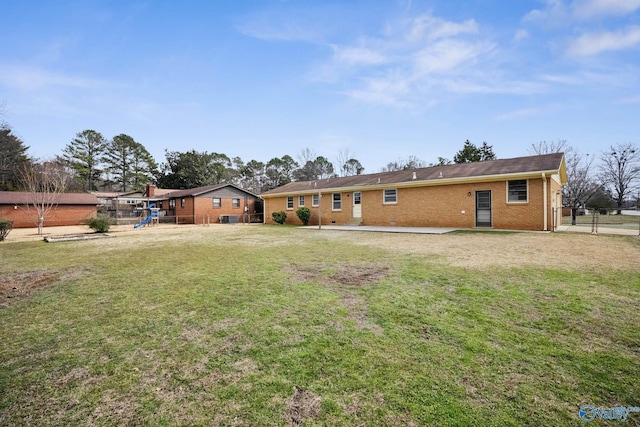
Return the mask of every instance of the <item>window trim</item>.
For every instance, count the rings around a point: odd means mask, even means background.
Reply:
[[[232,208],[239,208],[241,207],[241,203],[240,198],[232,198]]]
[[[220,198],[212,198],[212,205],[214,209],[218,209],[222,208],[222,199]],[[220,202],[219,203],[217,206],[216,204],[216,200]]]
[[[294,208],[294,197],[292,196],[287,196],[286,201],[286,209],[289,210],[293,210]]]
[[[312,207],[318,207],[320,203],[320,195],[318,194],[313,194],[312,197]]]
[[[338,192],[339,193],[332,193],[332,211],[341,211],[342,209],[342,193]],[[336,206],[336,202],[340,203],[338,208],[334,207]],[[339,199],[337,200],[336,199],[336,195],[339,196]]]
[[[298,195],[298,206],[300,207],[304,207],[305,205],[305,197],[304,195],[300,195],[299,197]]]
[[[185,198],[181,198],[181,204],[180,202],[181,208],[182,209],[186,208],[185,207]]]
[[[392,188],[394,189],[384,189],[382,193],[383,199],[383,204],[386,205],[394,205],[398,203],[398,192],[397,188]],[[387,201],[387,191],[392,191],[396,194],[393,201]]]
[[[507,203],[510,204],[525,204],[529,202],[528,195],[529,197],[529,180],[527,179],[520,179],[518,180],[509,180],[507,181],[506,190],[506,195]],[[510,185],[512,182],[516,182],[518,181],[524,181],[525,183],[525,189],[524,189],[526,197],[525,200],[510,200],[510,195],[511,191],[510,189]]]

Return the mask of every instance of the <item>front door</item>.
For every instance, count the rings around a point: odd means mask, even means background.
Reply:
[[[361,208],[361,192],[354,192],[353,195],[353,200],[352,217],[355,218],[360,218],[362,217]]]
[[[485,191],[476,191],[476,227],[491,227],[492,223],[491,200],[491,190]]]

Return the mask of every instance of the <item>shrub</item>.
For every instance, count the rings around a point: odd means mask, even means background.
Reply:
[[[308,225],[309,220],[311,216],[311,211],[309,208],[305,207],[301,207],[296,210],[296,214],[305,226]]]
[[[280,211],[278,212],[274,212],[272,213],[272,217],[275,222],[280,224],[284,224],[286,220],[287,216],[287,215],[284,211]]]
[[[6,240],[5,239],[11,230],[12,230],[13,222],[9,220],[0,219],[0,241]]]
[[[104,215],[99,215],[89,221],[88,226],[97,233],[105,233],[109,231],[110,226],[109,217]]]

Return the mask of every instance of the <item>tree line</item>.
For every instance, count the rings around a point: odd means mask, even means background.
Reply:
[[[230,157],[223,153],[210,152],[165,150],[165,162],[158,163],[144,146],[129,135],[119,134],[107,140],[100,132],[88,129],[77,133],[53,160],[40,161],[27,156],[28,147],[12,131],[8,125],[4,124],[0,126],[0,190],[22,190],[25,186],[20,180],[21,172],[28,166],[51,170],[55,169],[65,176],[65,190],[70,191],[105,191],[124,192],[141,190],[150,182],[162,188],[186,189],[222,183],[230,183],[253,193],[258,194],[294,181],[304,181],[334,177],[360,175],[366,170],[357,157],[346,148],[338,152],[335,163],[307,148],[303,149],[295,158],[288,154],[273,158],[265,162],[253,159],[247,162],[238,157]],[[576,210],[581,207],[615,207],[622,209],[626,201],[640,196],[640,149],[631,143],[612,145],[598,156],[582,154],[564,140],[550,142],[544,141],[532,145],[528,151],[532,155],[565,152],[568,185],[563,189],[564,205]],[[381,171],[407,170],[431,166],[492,160],[498,159],[492,146],[485,142],[478,146],[467,140],[451,160],[442,156],[429,163],[416,156],[390,161]]]

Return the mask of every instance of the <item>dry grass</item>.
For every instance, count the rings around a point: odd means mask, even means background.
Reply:
[[[567,425],[577,422],[578,404],[633,404],[640,390],[632,375],[640,369],[640,337],[637,314],[640,241],[632,237],[529,233],[466,233],[442,235],[416,235],[333,231],[271,226],[212,225],[117,230],[113,239],[65,243],[19,242],[0,245],[0,280],[8,292],[25,289],[0,311],[0,425],[373,425],[402,426],[430,425]]]

